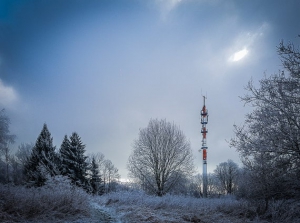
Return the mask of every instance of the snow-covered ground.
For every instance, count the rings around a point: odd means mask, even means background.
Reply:
[[[268,221],[259,219],[257,212],[257,207],[251,205],[250,201],[238,200],[233,197],[227,196],[219,198],[196,198],[188,196],[176,195],[167,195],[160,197],[148,195],[141,191],[137,190],[122,190],[99,196],[95,196],[89,195],[81,189],[75,187],[61,180],[49,182],[46,186],[38,188],[28,188],[21,186],[0,185],[0,222],[7,223],[17,222],[24,223],[53,223],[136,223],[140,222],[159,223],[183,223],[188,222],[215,223],[227,223],[266,222]],[[289,205],[280,201],[274,201],[269,204],[269,211],[262,217],[270,222],[299,222],[299,203],[294,202]]]
[[[223,198],[202,199],[182,196],[168,195],[161,197],[146,195],[145,193],[138,191],[133,191],[129,192],[125,191],[121,191],[94,198],[94,205],[97,204],[99,209],[104,210],[114,218],[115,222],[131,223],[140,222],[159,223],[166,222],[164,223],[203,222],[223,222],[233,223],[252,222],[263,222],[258,220],[255,214],[255,211],[251,209],[246,201],[239,201],[231,197]]]

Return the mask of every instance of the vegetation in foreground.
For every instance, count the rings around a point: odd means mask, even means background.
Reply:
[[[63,177],[56,177],[54,178],[49,178],[45,186],[37,188],[33,187],[31,188],[27,188],[23,186],[16,186],[0,184],[0,221],[3,222],[65,222],[65,220],[71,221],[90,216],[89,205],[90,201],[87,193],[80,188],[72,186],[67,178]]]
[[[162,197],[147,194],[140,190],[121,187],[119,191],[113,192],[100,196],[93,196],[86,193],[82,188],[74,187],[67,178],[60,177],[56,177],[48,180],[45,186],[38,188],[28,188],[21,186],[16,186],[0,185],[0,222],[74,222],[78,223],[95,222],[126,222],[130,223],[141,222],[151,222],[155,223],[170,222],[176,223],[185,222],[230,222],[234,223],[251,222],[297,222],[299,219],[298,204],[294,202],[284,201],[272,201],[268,210],[264,215],[260,215],[255,203],[242,199],[237,199],[233,196],[225,196],[218,198],[197,198],[189,196],[177,195],[172,195],[168,194]],[[95,216],[95,208],[98,212]]]
[[[239,199],[231,195],[218,198],[197,198],[189,196],[177,195],[172,195],[168,194],[162,197],[155,196],[146,194],[142,191],[135,190],[133,191],[125,191],[113,192],[102,196],[96,199],[97,202],[102,205],[112,209],[117,213],[121,221],[130,223],[139,222],[171,223],[192,222],[221,222],[239,223],[252,222],[299,222],[299,204],[290,201],[272,201],[268,210],[264,215],[260,214],[256,203],[250,202],[249,200]]]

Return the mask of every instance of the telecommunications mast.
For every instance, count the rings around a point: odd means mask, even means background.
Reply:
[[[201,111],[201,121],[202,127],[201,131],[202,135],[202,145],[201,149],[203,152],[203,195],[206,199],[207,195],[207,151],[206,151],[208,147],[207,148],[206,136],[208,132],[206,126],[208,122],[208,110],[206,109],[205,102],[206,97],[204,96],[203,95],[204,104],[203,102],[203,107]],[[200,150],[199,151],[200,153]]]

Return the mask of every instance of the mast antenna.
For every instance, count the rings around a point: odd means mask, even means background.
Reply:
[[[203,96],[203,106],[201,112],[201,121],[202,129],[201,127],[202,139],[202,143],[201,150],[199,150],[199,153],[202,149],[203,157],[203,197],[207,198],[207,182],[208,184],[207,175],[207,152],[206,150],[208,149],[207,145],[206,136],[208,132],[206,126],[208,123],[208,111],[205,104],[205,100],[207,99],[207,96]]]

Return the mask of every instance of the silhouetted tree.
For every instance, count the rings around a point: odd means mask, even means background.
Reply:
[[[70,154],[72,154],[70,150],[70,141],[67,135],[65,135],[59,151],[60,163],[60,170],[62,175],[67,176],[70,174],[69,166],[70,162],[72,162],[73,161],[68,158],[72,155]]]
[[[87,177],[88,163],[86,162],[87,156],[84,155],[85,151],[85,145],[81,142],[81,138],[79,136],[76,132],[73,132],[69,140],[66,135],[65,137],[60,148],[60,152],[62,167],[62,173],[70,178],[72,183],[78,186],[85,187],[85,186],[87,182]]]
[[[104,192],[104,188],[103,181],[100,176],[99,171],[99,167],[97,163],[96,158],[93,156],[91,161],[89,170],[90,172],[89,180],[89,184],[91,189],[91,193],[94,194],[102,195]]]
[[[58,167],[58,158],[53,145],[53,139],[48,129],[45,123],[41,132],[36,141],[35,145],[32,150],[31,154],[29,158],[25,164],[24,169],[26,177],[26,181],[30,184],[36,186],[43,186],[47,178],[47,175],[54,176],[59,174]]]
[[[104,184],[105,192],[108,193],[114,190],[117,182],[119,180],[120,176],[118,172],[118,170],[113,164],[111,161],[112,160],[104,160],[102,168],[102,175]]]

